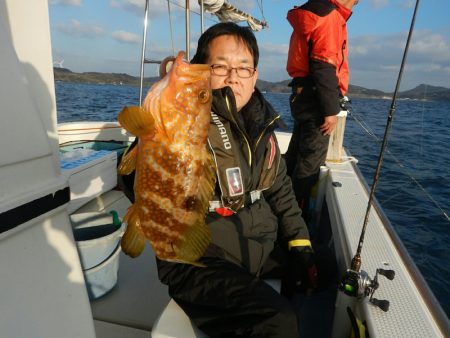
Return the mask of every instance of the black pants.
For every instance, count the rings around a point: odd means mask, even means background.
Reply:
[[[291,114],[294,120],[294,127],[292,137],[287,151],[285,156],[287,167],[287,173],[291,177],[295,194],[299,205],[302,209],[304,217],[308,217],[307,213],[311,189],[317,181],[321,165],[325,164],[329,141],[329,136],[323,135],[319,128],[324,122],[324,118],[317,98],[313,90],[309,86],[300,91],[293,87],[293,93],[290,97],[290,102]]]
[[[251,274],[245,269],[220,258],[207,258],[203,260],[207,267],[200,267],[184,264],[175,264],[157,260],[160,280],[169,286],[169,294],[177,302],[196,325],[200,329],[210,337],[267,337],[298,338],[297,317],[288,300],[278,293],[261,279]]]

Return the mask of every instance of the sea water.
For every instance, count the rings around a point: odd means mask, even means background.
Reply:
[[[450,220],[445,215],[450,213],[450,101],[443,101],[409,100],[400,98],[397,103],[375,195],[397,233],[447,314],[450,317]],[[139,89],[134,86],[79,84],[56,82],[56,97],[59,123],[75,121],[116,121],[118,113],[125,106],[138,105]],[[351,105],[351,113],[347,118],[344,145],[350,154],[358,159],[358,166],[370,187],[378,159],[391,101],[382,99],[353,99]],[[293,124],[289,109],[289,94],[267,93],[265,97],[281,115],[291,131]]]

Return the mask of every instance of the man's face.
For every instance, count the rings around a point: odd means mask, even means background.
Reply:
[[[223,35],[211,40],[209,47],[209,56],[207,63],[211,65],[221,65],[230,68],[237,68],[242,67],[253,68],[254,64],[252,54],[245,44],[232,35]],[[231,87],[236,99],[237,110],[240,111],[248,102],[254,90],[258,74],[257,71],[249,78],[245,78],[239,77],[236,70],[230,70],[226,76],[221,76],[211,73],[211,81],[212,89],[218,89],[227,86]]]

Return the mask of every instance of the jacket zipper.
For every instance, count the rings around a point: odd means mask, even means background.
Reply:
[[[346,42],[348,41],[344,40],[341,50],[342,55],[342,59],[341,63],[339,67],[339,73],[345,61],[345,53],[344,53],[346,46]]]
[[[267,124],[263,131],[262,131],[255,144],[255,149],[256,149],[263,136],[268,128],[276,122],[280,117],[280,115],[277,115],[271,122]]]
[[[229,99],[227,94],[225,97],[225,99],[228,111],[233,123],[235,124],[242,136],[247,146],[249,157],[249,165],[251,168],[252,162],[252,150],[249,142],[245,134],[242,130],[232,114]]]

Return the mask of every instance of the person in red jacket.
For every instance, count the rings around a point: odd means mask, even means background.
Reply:
[[[337,120],[336,116],[340,111],[340,100],[347,94],[349,74],[347,59],[347,30],[346,23],[352,13],[352,8],[359,0],[310,0],[301,6],[295,7],[288,12],[287,19],[293,28],[293,32],[291,36],[287,64],[287,71],[293,79],[290,84],[292,91],[290,98],[290,108],[294,123],[293,134],[286,155],[287,171],[292,180],[297,200],[303,211],[303,215],[307,218],[310,191],[317,180],[320,168],[325,163],[329,140],[329,136],[335,127]]]

